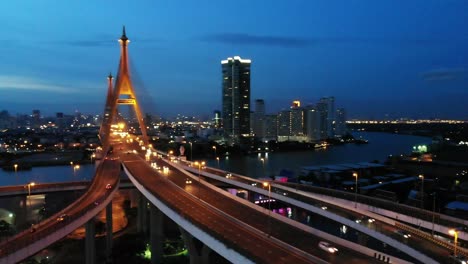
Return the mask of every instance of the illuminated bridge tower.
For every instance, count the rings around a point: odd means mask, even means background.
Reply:
[[[111,104],[113,100],[113,82],[112,84],[113,77],[111,73],[110,73],[108,77],[108,87],[106,101],[103,118],[99,133],[99,136],[102,142],[104,141],[107,135],[104,133],[109,133],[110,129],[111,121],[110,117],[111,113]]]
[[[108,125],[103,126],[105,131],[101,131],[104,136],[102,143],[105,150],[109,145],[109,136],[111,124],[117,119],[117,109],[119,105],[126,105],[133,106],[140,128],[143,142],[148,145],[148,139],[142,113],[135,94],[134,87],[131,80],[128,59],[128,54],[127,47],[129,42],[130,42],[126,35],[125,28],[123,26],[123,34],[119,40],[121,47],[121,54],[118,72],[116,79],[114,92],[112,92],[111,99],[106,109],[109,105],[110,111]]]

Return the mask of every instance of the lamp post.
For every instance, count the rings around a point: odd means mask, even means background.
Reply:
[[[194,143],[190,142],[189,141],[190,147],[190,161],[193,161],[193,159],[192,152],[193,154],[192,149],[192,144]]]
[[[198,166],[198,180],[199,184],[198,189],[198,197],[200,200],[200,192],[201,184],[200,180],[201,176],[201,167],[205,165],[205,161],[201,162],[196,161],[194,164],[197,166]]]
[[[28,215],[29,215],[28,211],[29,211],[30,206],[31,208],[31,201],[30,197],[31,193],[31,187],[35,185],[35,184],[36,183],[32,182],[27,184],[28,188],[28,198],[27,196],[28,207],[27,205],[28,209],[26,210],[27,214]]]
[[[425,175],[421,174],[418,176],[421,180],[421,209],[424,209],[424,176]]]
[[[14,164],[15,176],[16,182],[18,185],[18,181],[17,172],[18,164]]]
[[[355,208],[357,208],[357,199],[358,183],[358,174],[357,172],[353,172],[353,177],[355,177]]]
[[[217,157],[217,150],[216,146],[212,146],[212,148],[214,151],[214,156]]]
[[[270,236],[270,231],[271,233],[270,227],[271,209],[271,184],[268,182],[263,182],[263,186],[266,187],[268,187],[268,222],[267,224],[268,236]]]
[[[262,172],[264,178],[265,176],[265,162],[264,158],[259,159],[261,160],[262,164]]]
[[[77,164],[73,166],[73,176],[76,177],[76,171],[80,169],[80,165]]]
[[[216,157],[217,162],[218,166],[218,170],[220,167],[220,158],[218,157]]]
[[[36,183],[32,182],[27,184],[28,188],[28,196],[32,195],[31,194],[30,190],[31,188],[32,187],[36,185],[34,184]]]
[[[457,254],[457,245],[458,235],[459,231],[455,229],[450,229],[448,232],[449,234],[454,236],[454,255],[456,258]]]

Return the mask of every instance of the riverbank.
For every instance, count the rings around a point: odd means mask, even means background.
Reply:
[[[8,157],[3,157],[6,155],[0,155],[2,158],[2,163],[1,161],[0,166],[3,170],[10,171],[14,171],[29,170],[33,167],[50,166],[58,166],[78,164],[89,164],[93,162],[92,158],[88,158],[89,151],[70,151],[48,152],[35,153],[19,154],[15,155],[9,154]]]

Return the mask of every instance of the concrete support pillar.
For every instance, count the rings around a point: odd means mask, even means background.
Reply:
[[[96,259],[95,238],[95,226],[94,219],[90,219],[85,225],[85,233],[86,231],[85,240],[85,263],[88,264],[94,264],[96,263]]]
[[[151,204],[150,207],[150,235],[151,257],[151,263],[154,264],[163,263],[163,253],[164,237],[163,214],[158,208]]]
[[[109,264],[111,261],[113,242],[113,223],[112,214],[113,216],[112,209],[112,201],[110,201],[110,202],[106,207],[106,259]]]
[[[137,216],[137,231],[140,232],[147,233],[148,229],[147,220],[147,200],[141,193],[139,197]]]
[[[210,249],[212,248],[210,248],[204,244],[201,251],[202,251],[201,254],[201,263],[210,263],[210,254],[212,250]]]
[[[190,259],[190,264],[209,264],[209,257],[211,250],[210,248],[205,245],[202,245],[200,249],[198,249],[195,242],[195,238],[189,233],[179,226],[180,231],[185,244],[188,250],[189,255]]]

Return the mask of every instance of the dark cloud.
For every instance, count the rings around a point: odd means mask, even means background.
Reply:
[[[421,77],[426,81],[436,81],[449,80],[453,80],[459,78],[468,72],[467,69],[461,68],[441,68],[443,69],[438,69],[425,72],[421,73]]]
[[[308,46],[311,42],[308,40],[303,38],[289,37],[277,36],[255,35],[248,34],[242,33],[221,33],[217,34],[213,34],[207,35],[201,38],[201,40],[209,42],[214,42],[227,44],[240,45],[249,45],[272,46],[276,46],[289,48],[290,47],[299,47]]]
[[[438,45],[446,43],[449,43],[455,39],[462,41],[468,41],[468,37],[460,37],[444,38],[436,36],[421,36],[417,37],[399,36],[394,37],[384,36],[356,36],[334,37],[314,37],[310,38],[300,37],[271,36],[267,35],[257,35],[242,33],[217,33],[203,36],[200,38],[202,41],[236,45],[255,45],[264,46],[295,47],[300,47],[313,45],[326,44],[359,43],[385,45],[403,45]]]

